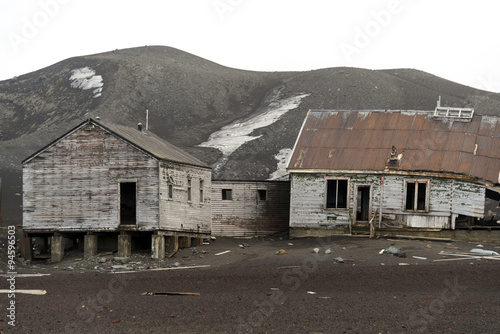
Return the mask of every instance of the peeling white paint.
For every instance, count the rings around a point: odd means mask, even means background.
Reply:
[[[102,95],[103,79],[101,75],[95,75],[96,73],[94,70],[88,67],[81,68],[75,69],[71,71],[72,74],[69,79],[71,81],[70,86],[73,88],[85,90],[94,89],[93,94],[93,98],[96,98]]]

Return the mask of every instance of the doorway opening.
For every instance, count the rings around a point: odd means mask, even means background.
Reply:
[[[368,222],[370,213],[370,190],[371,186],[367,185],[357,186],[356,199],[356,221],[361,222]]]
[[[136,182],[120,182],[120,225],[136,225]]]

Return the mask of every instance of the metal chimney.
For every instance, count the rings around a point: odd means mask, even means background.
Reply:
[[[140,121],[137,125],[139,131],[142,131],[142,124]]]

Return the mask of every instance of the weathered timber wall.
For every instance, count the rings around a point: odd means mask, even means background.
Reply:
[[[434,228],[447,229],[451,228],[451,214],[460,214],[475,217],[484,217],[485,187],[475,183],[445,178],[417,177],[408,177],[408,179],[416,179],[429,180],[429,212],[423,212],[404,211],[405,197],[405,176],[397,175],[341,174],[315,173],[307,174],[293,173],[291,179],[291,194],[290,227],[307,228],[345,228],[354,221],[355,211],[355,190],[357,185],[371,185],[371,193],[370,218],[377,209],[374,222],[378,222],[382,210],[382,221],[390,222],[392,226],[423,228]],[[326,208],[326,181],[328,177],[349,178],[348,209],[338,209]],[[382,197],[382,207],[380,202]]]
[[[206,233],[210,234],[211,230],[211,170],[197,167],[168,162],[161,162],[160,167],[160,228],[165,230],[176,231]],[[188,190],[189,184],[188,180],[190,180],[191,199],[188,198]],[[169,186],[172,186],[172,198],[169,197]]]
[[[23,229],[86,230],[113,230],[119,226],[119,181],[137,182],[137,226],[141,229],[151,229],[158,228],[159,221],[158,170],[158,161],[131,145],[99,127],[82,127],[63,138],[23,165]]]
[[[239,237],[248,236],[265,236],[288,231],[289,221],[290,197],[290,182],[284,182],[273,181],[265,182],[252,182],[212,181],[212,234],[218,236],[235,236]],[[232,200],[222,200],[222,189],[231,189],[232,193]],[[267,198],[264,200],[260,200],[258,190],[266,191]]]

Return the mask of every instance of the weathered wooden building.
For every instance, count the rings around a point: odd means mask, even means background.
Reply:
[[[283,232],[288,232],[289,218],[290,190],[290,183],[287,181],[212,181],[212,234],[216,236],[247,237],[252,236],[267,236]]]
[[[211,167],[148,131],[93,120],[89,119],[23,161],[23,229],[28,237],[51,237],[51,257],[55,262],[63,257],[65,239],[77,240],[84,245],[85,256],[97,254],[99,241],[115,237],[119,256],[130,256],[131,244],[138,244],[140,239],[151,238],[153,258],[165,257],[165,249],[172,250],[190,245],[191,241],[199,242],[211,234]]]
[[[438,107],[434,112],[416,111],[374,111],[318,110],[309,111],[296,142],[288,167],[291,179],[290,235],[294,236],[323,234],[348,233],[367,226],[370,220],[376,228],[427,231],[453,230],[460,227],[474,228],[478,225],[489,225],[485,220],[485,201],[490,198],[497,201],[500,190],[500,117],[474,114],[472,109],[444,108]],[[491,221],[488,228],[493,229],[499,226],[495,221]]]

